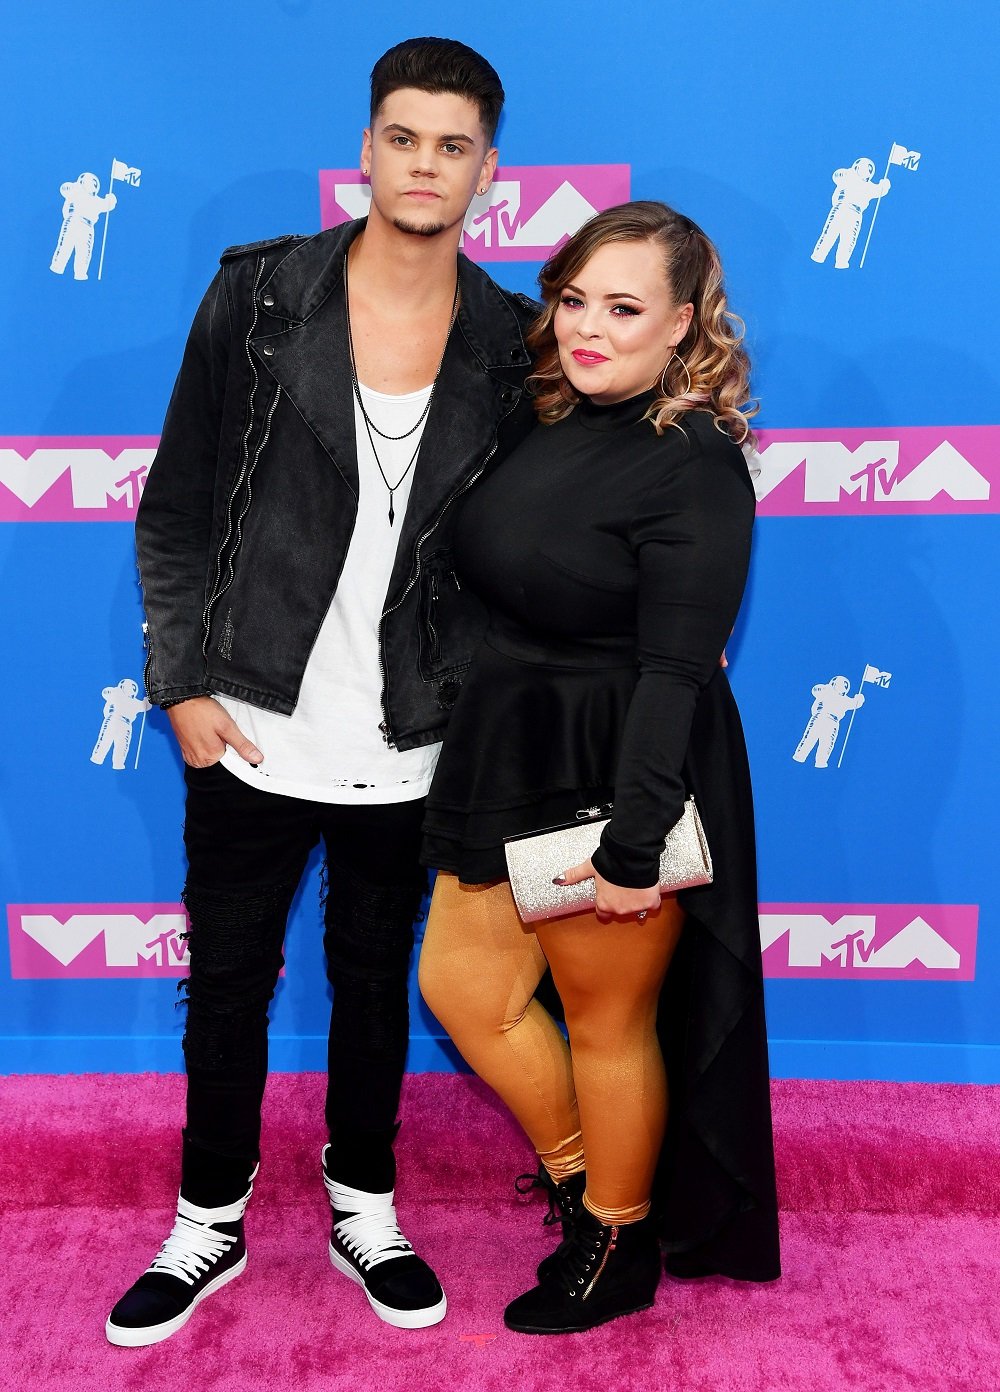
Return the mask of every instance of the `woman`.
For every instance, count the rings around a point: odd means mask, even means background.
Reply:
[[[468,1061],[510,1107],[534,1145],[564,1217],[564,1241],[539,1270],[539,1284],[508,1306],[504,1322],[520,1332],[557,1333],[584,1329],[651,1305],[659,1277],[661,1236],[672,1274],[772,1279],[779,1271],[750,788],[739,718],[719,659],[740,605],[747,571],[755,498],[740,442],[748,440],[748,363],[728,313],[717,251],[692,221],[657,202],[637,202],[609,209],[589,221],[542,269],[543,312],[531,332],[538,429],[465,499],[456,528],[456,572],[488,605],[491,623],[461,692],[428,801],[424,859],[439,870],[419,967],[423,994]],[[593,878],[597,910],[523,926],[506,879],[503,838],[555,825],[608,800],[614,809],[592,861],[566,868],[565,883]],[[659,853],[689,791],[695,795],[715,864],[715,883],[660,899]],[[570,1044],[534,995],[548,966],[562,1001]]]

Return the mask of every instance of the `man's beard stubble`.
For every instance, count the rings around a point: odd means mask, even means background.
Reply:
[[[422,225],[410,223],[401,218],[393,218],[393,225],[396,229],[406,234],[422,237],[433,237],[442,233],[445,229],[445,223],[426,224]]]

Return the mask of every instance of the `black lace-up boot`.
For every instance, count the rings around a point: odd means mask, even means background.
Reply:
[[[632,1224],[613,1226],[603,1224],[585,1208],[581,1208],[569,1241],[538,1286],[514,1300],[504,1312],[504,1322],[512,1331],[536,1334],[556,1334],[584,1331],[623,1315],[634,1313],[652,1307],[660,1275],[661,1261],[658,1238],[651,1217]]]
[[[561,1223],[561,1241],[555,1252],[542,1260],[537,1269],[537,1279],[541,1282],[557,1259],[564,1253],[571,1239],[573,1227],[580,1210],[586,1185],[586,1171],[580,1171],[557,1183],[550,1176],[542,1163],[537,1172],[519,1175],[514,1182],[518,1194],[526,1194],[536,1189],[542,1189],[548,1201],[548,1211],[543,1218],[543,1223],[546,1227]]]

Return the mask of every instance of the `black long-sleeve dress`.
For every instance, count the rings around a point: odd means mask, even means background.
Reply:
[[[714,883],[681,893],[686,923],[661,995],[659,1033],[668,1072],[671,1108],[654,1194],[672,1273],[765,1280],[780,1274],[757,900],[752,796],[740,718],[719,660],[739,608],[747,575],[755,499],[744,456],[704,412],[692,412],[659,437],[644,416],[652,393],[606,408],[582,401],[566,419],[534,433],[468,496],[455,523],[455,584],[470,585],[486,603],[491,622],[457,701],[426,808],[424,860],[473,884],[505,877],[503,837],[568,821],[579,808],[613,800],[614,812],[594,858],[595,868],[611,883],[640,888],[656,883],[660,848],[689,791],[695,795],[713,858]]]

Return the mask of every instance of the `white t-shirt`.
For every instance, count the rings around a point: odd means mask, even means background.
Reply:
[[[382,721],[378,631],[415,468],[411,469],[393,494],[394,526],[389,524],[389,491],[380,473],[361,412],[355,400],[355,428],[359,481],[358,515],[338,587],[307,662],[297,705],[290,716],[260,709],[221,694],[216,698],[266,758],[256,770],[228,746],[221,762],[247,784],[294,797],[330,803],[386,803],[418,799],[428,792],[440,748],[439,742],[400,752],[387,746],[379,727]],[[431,388],[403,395],[388,395],[360,386],[368,416],[389,435],[399,435],[413,425],[427,404]],[[394,442],[373,432],[379,459],[390,484],[403,476],[423,433],[423,423],[413,434]]]

